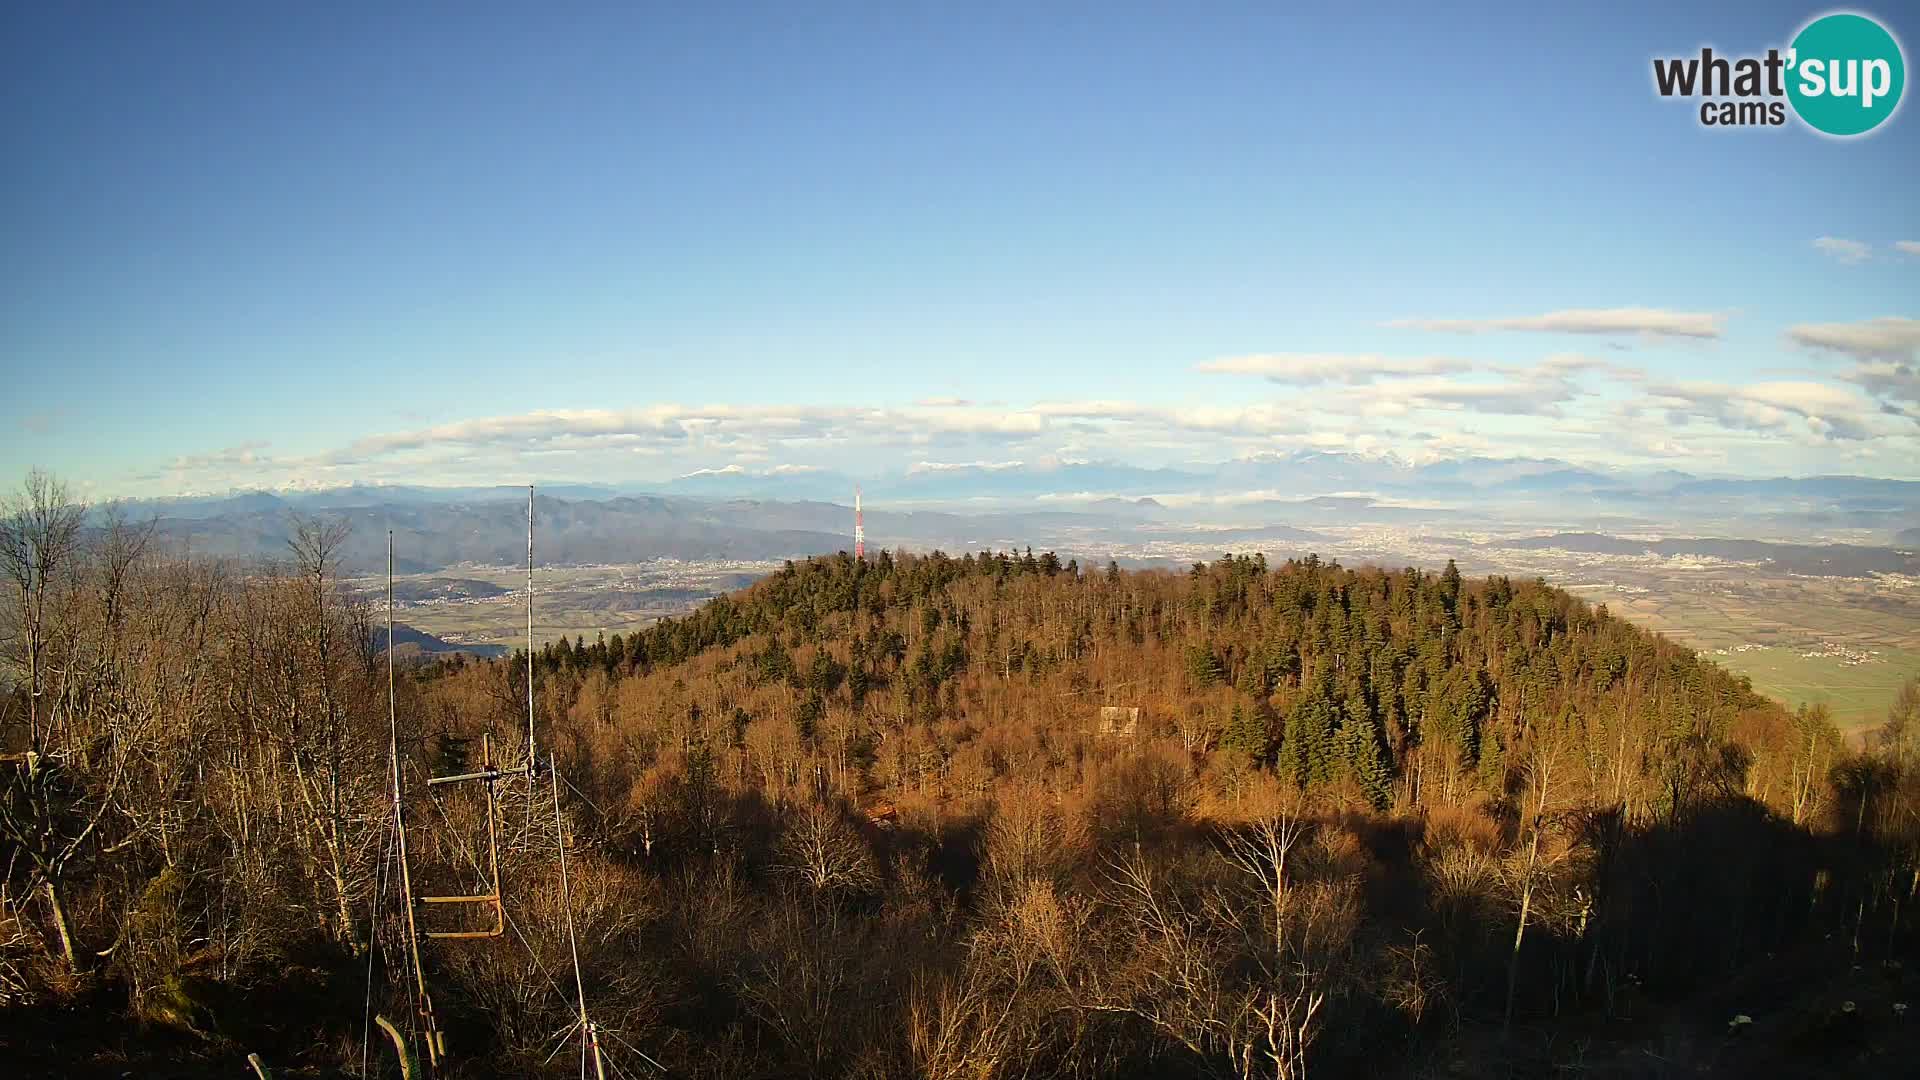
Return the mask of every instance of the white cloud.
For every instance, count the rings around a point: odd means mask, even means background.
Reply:
[[[1403,319],[1388,323],[1391,327],[1466,334],[1497,332],[1537,332],[1598,335],[1637,335],[1705,339],[1716,339],[1721,336],[1723,315],[1718,313],[1688,312],[1638,307],[1603,309],[1568,309],[1540,315],[1483,319]]]
[[[1149,406],[1129,401],[1093,400],[1074,402],[1044,402],[1033,405],[1029,411],[1059,423],[1058,430],[1105,431],[1136,438],[1152,432],[1171,435],[1201,433],[1258,435],[1301,430],[1303,422],[1297,401],[1257,402],[1243,405]]]
[[[1642,435],[1629,433],[1624,436],[1629,446],[1639,453],[1651,458],[1662,459],[1711,457],[1712,453],[1704,448],[1696,447],[1672,438]]]
[[[264,441],[249,441],[238,445],[203,454],[178,456],[169,467],[176,472],[200,472],[234,468],[249,469],[263,464],[269,460],[258,452],[267,448],[270,444]]]
[[[635,409],[552,410],[474,419],[363,438],[328,456],[329,464],[344,465],[411,449],[438,446],[491,447],[524,452],[536,446],[570,445],[579,448],[656,446],[684,453],[725,450],[738,454],[764,453],[766,442],[829,443],[857,439],[921,444],[970,440],[1019,441],[1044,433],[1049,419],[1038,412],[960,407],[894,409],[851,406],[690,406],[664,404]]]
[[[1822,236],[1812,242],[1815,249],[1841,263],[1852,264],[1864,261],[1871,257],[1871,246],[1859,241],[1828,236]]]
[[[1880,412],[1920,422],[1920,347],[1920,318],[1884,317],[1853,323],[1802,324],[1788,328],[1788,339],[1806,347],[1837,353],[1854,359],[1851,367],[1839,373],[1839,377],[1864,389],[1879,402]]]
[[[1645,378],[1639,369],[1587,356],[1565,353],[1552,355],[1533,365],[1476,364],[1449,358],[1392,359],[1368,355],[1325,355],[1287,354],[1240,357],[1200,364],[1197,370],[1266,376],[1273,381],[1301,385],[1333,383],[1338,385],[1311,401],[1316,412],[1363,417],[1398,417],[1417,410],[1470,411],[1499,415],[1559,417],[1565,404],[1590,394],[1575,379],[1597,373],[1628,382]],[[1300,403],[1288,402],[1266,407],[1268,421],[1281,431],[1300,430],[1302,410]],[[1189,409],[1174,414],[1180,426],[1215,430],[1221,426]],[[1242,407],[1238,412],[1251,415],[1257,407]]]
[[[1305,423],[1298,403],[1276,402],[1236,406],[1196,406],[1171,409],[1163,414],[1163,422],[1173,430],[1185,432],[1203,432],[1221,434],[1267,435],[1279,432],[1299,432],[1305,430]]]
[[[1920,421],[1920,386],[1911,357],[1920,329],[1914,319],[1793,327],[1792,340],[1855,357],[1849,370],[1824,378],[1731,385],[1654,379],[1638,368],[1574,351],[1549,355],[1532,364],[1476,363],[1441,357],[1390,358],[1366,354],[1274,354],[1209,361],[1201,369],[1242,375],[1241,397],[1144,402],[1125,399],[1050,400],[1007,406],[931,397],[909,405],[650,405],[626,409],[545,410],[468,419],[376,434],[303,456],[268,457],[262,443],[185,456],[131,481],[180,489],[359,483],[483,484],[597,479],[629,485],[700,479],[797,477],[820,471],[950,473],[1056,469],[1068,461],[1107,460],[1160,467],[1289,448],[1396,454],[1424,461],[1519,452],[1612,464],[1701,455],[1746,468],[1819,449],[1828,469],[1843,465],[1847,450],[1872,443],[1894,461]]]
[[[1841,376],[1861,386],[1880,400],[1884,412],[1920,421],[1920,366],[1911,361],[1863,361]]]
[[[1669,423],[1679,429],[1695,419],[1706,419],[1727,429],[1803,435],[1817,441],[1869,439],[1880,433],[1872,419],[1875,411],[1871,403],[1851,390],[1811,381],[1778,381],[1739,386],[1703,381],[1663,383],[1651,387],[1641,404],[1664,412]]]
[[[1911,358],[1920,346],[1920,319],[1900,317],[1883,317],[1852,323],[1801,324],[1789,327],[1787,337],[1799,345],[1842,353],[1863,359],[1890,359]]]
[[[679,465],[673,476],[716,477],[764,467],[750,475],[785,476],[819,466],[757,467],[753,463],[825,454],[838,468],[903,457],[904,448],[921,449],[922,460],[996,463],[1092,450],[1141,452],[1189,445],[1195,437],[1258,438],[1304,429],[1304,420],[1293,403],[1263,402],[1226,406],[1152,407],[1126,401],[1048,401],[1014,409],[967,406],[754,406],[661,404],[632,409],[547,410],[470,419],[361,437],[341,447],[298,458],[249,460],[241,450],[178,460],[179,485],[192,473],[202,484],[224,480],[233,469],[245,469],[253,483],[275,483],[295,474],[322,483],[390,477],[411,481],[430,474],[448,482],[487,482],[525,466],[540,476],[557,476],[561,458],[574,461],[565,479],[596,469],[623,472],[648,459]],[[962,452],[946,456],[923,453],[934,446]],[[1004,450],[1026,448],[1018,457]]]
[[[1053,418],[1141,419],[1153,415],[1154,410],[1134,402],[1107,400],[1090,400],[1069,402],[1042,402],[1030,407],[1029,411],[1042,416]]]
[[[1892,246],[1895,250],[1911,255],[1920,255],[1920,241],[1903,240],[1894,242]]]
[[[1343,390],[1337,399],[1361,415],[1402,415],[1413,410],[1467,411],[1512,415],[1561,416],[1561,405],[1574,399],[1581,392],[1563,377],[1501,379],[1497,381],[1436,379],[1407,380]]]
[[[1470,375],[1408,378],[1342,388],[1332,393],[1325,405],[1334,411],[1364,417],[1396,417],[1422,410],[1445,412],[1469,411],[1488,415],[1563,417],[1566,405],[1594,394],[1575,380],[1580,376],[1599,372],[1621,380],[1637,381],[1643,374],[1636,369],[1573,354],[1557,354],[1533,365],[1488,365]]]
[[[938,473],[964,471],[996,472],[1024,468],[1024,461],[1011,461],[991,462],[987,461],[951,462],[918,461],[912,464],[907,471],[909,475],[928,473]]]
[[[1237,356],[1202,362],[1194,368],[1200,372],[1262,376],[1275,383],[1301,385],[1335,383],[1353,385],[1368,383],[1383,377],[1403,377],[1464,372],[1472,368],[1472,361],[1442,357],[1395,358],[1371,354],[1312,354],[1286,353]]]
[[[1574,375],[1602,375],[1627,382],[1638,382],[1648,376],[1642,369],[1595,356],[1581,356],[1572,352],[1558,352],[1535,364],[1532,370],[1537,375],[1554,375],[1558,377],[1570,377]]]

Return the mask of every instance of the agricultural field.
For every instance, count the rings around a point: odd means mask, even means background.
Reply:
[[[1920,651],[1884,650],[1871,661],[1844,666],[1829,655],[1808,655],[1803,650],[1781,647],[1765,647],[1731,655],[1708,654],[1708,658],[1750,678],[1756,690],[1789,705],[1826,704],[1844,730],[1863,731],[1882,722],[1900,683],[1920,672]]]
[[[1857,735],[1881,723],[1900,683],[1920,673],[1920,597],[1914,589],[1889,590],[1868,579],[1816,579],[1728,574],[1648,581],[1638,585],[1576,588],[1579,595],[1701,651],[1709,659],[1752,680],[1755,689],[1789,705],[1826,704],[1843,731]]]
[[[638,564],[538,568],[535,575],[534,638],[543,643],[560,637],[594,639],[599,635],[625,634],[670,615],[682,613],[711,597],[737,589],[778,568],[780,562],[660,559]],[[396,620],[455,645],[497,645],[515,649],[526,642],[525,567],[494,567],[464,565],[430,573],[396,578]],[[361,578],[352,584],[378,606],[385,603],[385,578]]]

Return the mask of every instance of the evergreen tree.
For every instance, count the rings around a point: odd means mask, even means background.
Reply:
[[[816,695],[825,695],[833,693],[838,687],[844,675],[844,669],[822,648],[815,655],[807,673],[806,684],[809,691]]]
[[[1259,699],[1265,698],[1271,692],[1271,685],[1267,680],[1265,666],[1258,662],[1247,662],[1242,664],[1239,678],[1236,683],[1236,689],[1248,698]]]
[[[1187,672],[1195,688],[1205,688],[1222,680],[1224,674],[1221,663],[1212,649],[1206,645],[1195,644],[1187,646],[1186,655]]]
[[[1489,793],[1497,795],[1504,793],[1507,779],[1505,738],[1496,730],[1490,737],[1481,740],[1477,768],[1480,786]]]
[[[1303,786],[1324,782],[1331,779],[1334,773],[1335,753],[1334,741],[1335,713],[1333,705],[1323,686],[1317,686],[1293,708],[1287,717],[1279,757],[1280,770]]]
[[[810,740],[815,739],[818,725],[825,713],[825,702],[820,692],[812,689],[802,701],[796,715],[796,724],[804,738]]]
[[[1366,794],[1376,809],[1384,809],[1389,799],[1391,780],[1378,728],[1361,699],[1348,699],[1336,738],[1343,766]]]
[[[1237,700],[1232,707],[1220,744],[1223,749],[1244,753],[1257,764],[1265,764],[1274,752],[1269,713],[1264,708],[1246,706]]]

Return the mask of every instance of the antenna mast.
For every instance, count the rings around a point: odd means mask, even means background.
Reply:
[[[430,1068],[436,1071],[447,1054],[444,1033],[438,1028],[426,985],[419,947],[420,939],[469,939],[501,936],[506,926],[498,856],[498,806],[496,784],[502,778],[524,770],[528,778],[528,812],[530,829],[536,765],[533,635],[533,540],[534,488],[530,484],[528,508],[527,621],[528,634],[527,673],[528,680],[527,759],[523,765],[505,769],[494,763],[491,732],[482,732],[482,760],[479,770],[447,776],[428,776],[428,787],[472,781],[483,782],[487,817],[488,867],[474,870],[487,879],[488,893],[415,897],[411,880],[398,749],[397,703],[393,656],[394,600],[394,543],[391,529],[388,534],[387,653],[392,797],[407,923],[408,949]],[[566,857],[566,835],[560,809],[560,776],[556,762],[550,761],[557,848],[570,951],[573,965],[584,1054],[591,1057],[598,1080],[606,1080],[597,1026],[590,1018],[580,966]],[[493,908],[493,927],[486,929],[419,932],[415,905],[485,905]]]
[[[426,987],[419,949],[419,936],[415,916],[415,903],[410,872],[398,750],[397,713],[394,668],[394,573],[393,535],[390,528],[388,536],[387,628],[386,649],[390,737],[391,786],[406,923],[410,964],[413,972],[419,1012],[422,1020],[430,1067],[437,1068],[443,1046],[433,1013],[431,999]]]
[[[854,556],[857,561],[864,559],[865,547],[865,540],[860,488],[856,485],[855,494]]]
[[[534,487],[530,483],[528,509],[526,605],[527,641],[527,750],[526,765],[530,789],[536,771],[534,675],[534,608],[533,599],[534,577]]]
[[[437,1071],[447,1052],[444,1032],[438,1026],[427,987],[420,952],[420,939],[469,939],[501,936],[506,927],[499,873],[496,782],[507,773],[492,763],[491,735],[483,732],[481,770],[447,777],[428,777],[428,787],[478,779],[485,784],[488,850],[488,892],[469,895],[415,896],[412,880],[398,744],[397,703],[394,655],[394,537],[388,530],[387,632],[386,651],[390,737],[391,791],[406,922],[408,954],[430,1071]],[[420,932],[416,911],[419,905],[484,905],[493,908],[494,926],[485,930]]]

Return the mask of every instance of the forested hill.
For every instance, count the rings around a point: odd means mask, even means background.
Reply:
[[[731,1048],[755,1075],[1130,1076],[1409,1075],[1538,1074],[1615,1059],[1619,1075],[1640,1075],[1647,1017],[1678,1071],[1757,1075],[1789,1061],[1805,1075],[1860,1075],[1905,1045],[1891,1010],[1905,979],[1881,980],[1844,941],[1871,942],[1874,958],[1912,957],[1913,928],[1897,914],[1913,870],[1914,722],[1889,733],[1878,757],[1853,756],[1819,710],[1786,711],[1710,661],[1539,582],[1237,556],[1180,572],[1124,572],[1025,553],[814,558],[632,637],[550,644],[536,663],[538,708],[605,860],[667,884],[660,915],[626,944],[597,949],[589,970],[624,972],[641,956],[664,1000],[652,1037],[667,1045]],[[447,661],[422,688],[432,714],[466,741],[485,726],[512,731],[525,657],[501,662]],[[1773,1034],[1725,1044],[1729,1015],[1760,1009]],[[1702,999],[1721,978],[1770,986],[1763,996]],[[1581,1027],[1581,1058],[1567,1057],[1566,1023]],[[1863,1010],[1833,1021],[1840,996]]]
[[[292,567],[238,567],[143,546],[140,532],[85,536],[70,513],[70,540],[3,612],[18,623],[0,734],[0,1054],[21,1076],[236,1075],[255,1051],[278,1076],[368,1075],[361,1057],[391,1059],[375,1015],[423,1046],[421,986],[453,1047],[437,1078],[576,1076],[580,989],[616,1074],[692,1077],[1213,1078],[1646,1075],[1649,1051],[1674,1075],[1880,1075],[1920,1037],[1892,1008],[1920,993],[1912,894],[1920,848],[1920,682],[1907,689],[1872,750],[1849,750],[1818,711],[1787,712],[1713,664],[1545,584],[1235,556],[1177,573],[1080,566],[1034,555],[817,557],[631,637],[549,644],[532,665],[536,743],[551,759],[527,776],[528,657],[443,656],[399,668],[391,693],[374,614],[341,577],[344,532],[303,530]],[[403,903],[402,882],[422,896],[503,896],[500,937],[427,936],[488,929],[472,911]],[[424,782],[479,768],[482,747],[510,771],[487,785]]]
[[[1007,738],[1069,740],[1092,731],[1100,706],[1141,707],[1144,739],[1175,739],[1182,750],[1268,767],[1301,785],[1344,784],[1377,807],[1433,794],[1504,796],[1528,753],[1545,743],[1571,751],[1563,781],[1635,813],[1656,813],[1680,795],[1674,784],[1711,784],[1785,806],[1797,754],[1831,753],[1835,735],[1817,713],[1789,715],[1716,665],[1542,582],[1463,581],[1457,572],[1353,570],[1309,558],[1270,567],[1263,555],[1231,557],[1178,574],[1088,570],[1029,552],[960,557],[890,555],[859,564],[844,554],[792,564],[749,589],[630,637],[549,645],[539,657],[554,710],[606,710],[619,719],[670,693],[719,727],[702,734],[718,747],[739,742],[749,726],[792,725],[800,746],[817,745],[829,714],[883,748],[924,741],[929,752],[906,764],[917,788],[981,792],[1008,763],[985,747]],[[878,767],[860,778],[858,796],[904,779]]]

